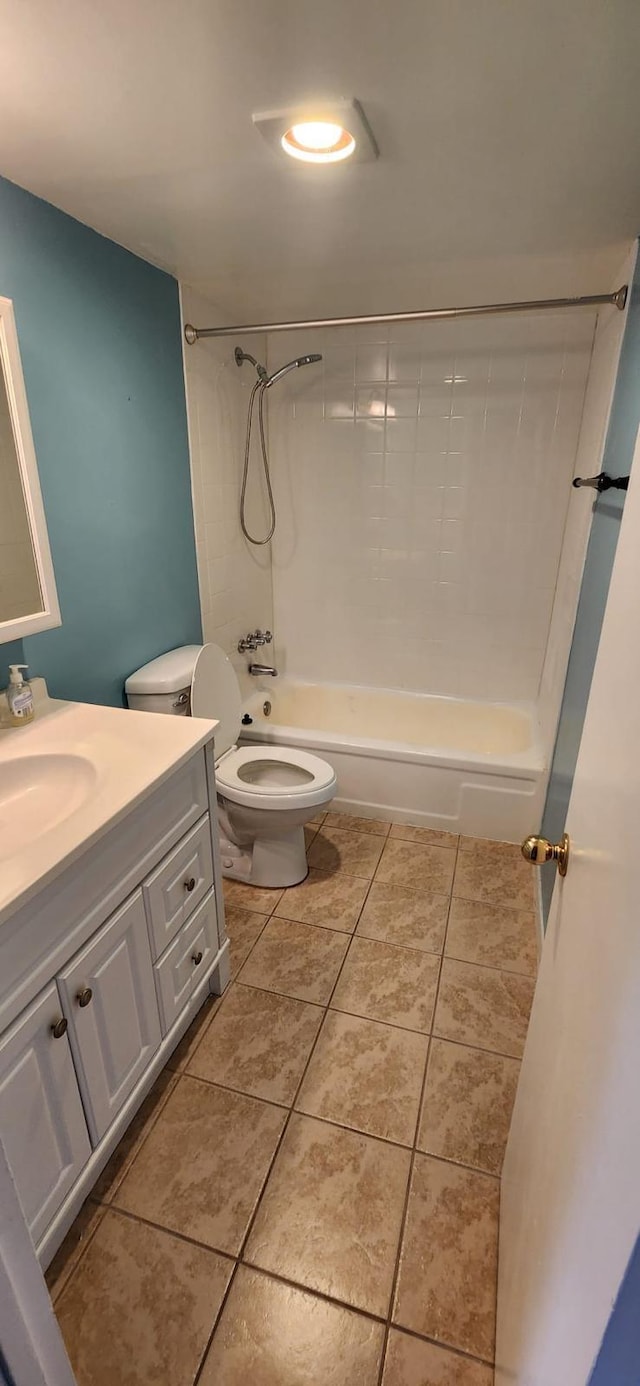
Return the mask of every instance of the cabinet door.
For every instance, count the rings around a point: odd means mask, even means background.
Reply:
[[[90,1156],[91,1149],[68,1037],[64,1032],[56,1038],[51,1029],[62,1016],[56,985],[52,983],[0,1039],[0,1136],[13,1174],[32,1239],[37,1243]]]
[[[57,979],[64,1010],[69,1022],[69,1031],[92,1140],[97,1144],[148,1065],[160,1042],[160,1025],[142,894],[138,890],[101,929]]]

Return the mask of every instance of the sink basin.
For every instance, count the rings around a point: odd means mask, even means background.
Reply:
[[[98,778],[95,766],[84,756],[67,753],[20,755],[0,764],[0,860],[4,860],[27,848],[55,828],[79,809],[92,793]]]

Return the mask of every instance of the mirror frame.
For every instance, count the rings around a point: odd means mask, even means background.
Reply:
[[[30,530],[34,559],[42,596],[42,606],[39,611],[5,621],[0,620],[0,644],[58,626],[62,623],[47,528],[20,355],[13,303],[11,299],[0,297],[0,361],[12,426],[24,499]]]

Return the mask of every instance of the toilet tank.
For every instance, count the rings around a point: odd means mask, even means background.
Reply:
[[[125,683],[127,702],[130,709],[185,716],[190,714],[190,693],[195,663],[202,647],[198,644],[178,648],[161,655],[143,666],[128,677]]]

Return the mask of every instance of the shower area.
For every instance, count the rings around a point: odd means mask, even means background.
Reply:
[[[242,679],[248,718],[242,738],[307,747],[330,761],[338,774],[337,810],[515,842],[540,824],[595,492],[571,486],[574,476],[593,477],[600,467],[626,312],[611,302],[406,322],[360,323],[201,339],[185,347],[197,544],[205,638],[223,644]],[[237,643],[257,626],[275,633],[270,655],[278,679],[251,679]],[[183,320],[204,325],[223,321],[213,305],[183,289]],[[633,263],[626,263],[610,293],[633,278]],[[247,420],[256,402],[259,414],[247,447]]]

